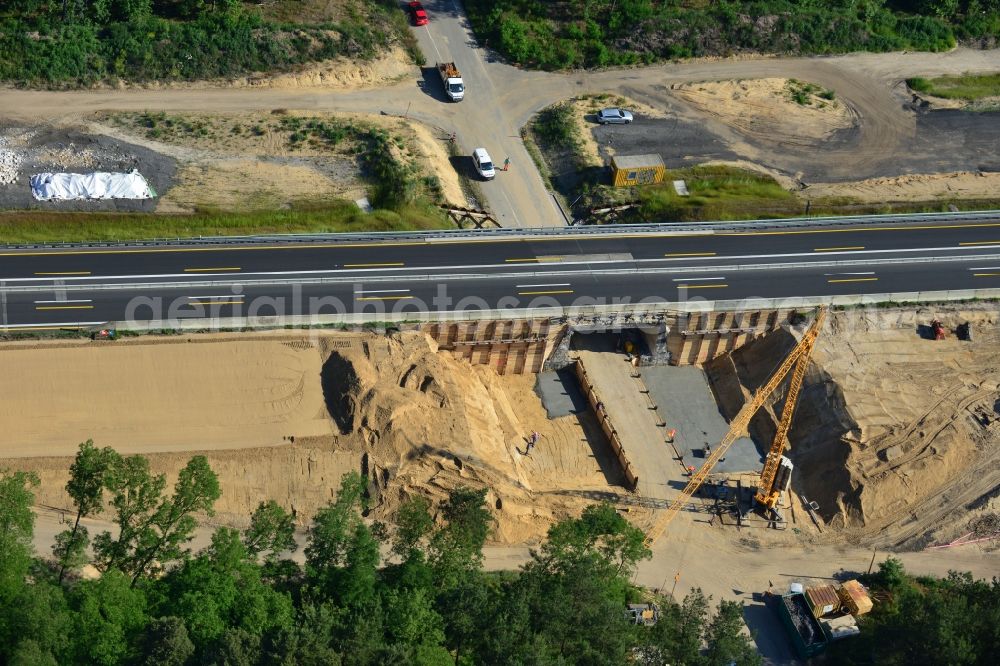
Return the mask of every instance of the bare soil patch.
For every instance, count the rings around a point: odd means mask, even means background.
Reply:
[[[119,135],[177,156],[182,162],[175,189],[162,199],[159,210],[166,213],[209,205],[227,210],[257,210],[288,206],[300,201],[315,203],[334,198],[358,199],[365,194],[368,186],[357,157],[364,147],[356,138],[356,130],[381,127],[393,136],[393,157],[425,174],[434,176],[442,198],[447,202],[463,206],[465,201],[457,174],[449,162],[444,135],[412,119],[360,114],[322,114],[279,110],[270,113],[208,114],[120,113],[102,115],[95,129]]]
[[[962,199],[983,199],[994,198],[1000,190],[1000,172],[959,172],[940,174],[916,174],[882,178],[875,178],[856,182],[836,183],[813,183],[799,193],[808,198],[828,198],[848,197],[859,202],[873,203]]]
[[[766,78],[762,79],[691,83],[674,86],[673,93],[703,113],[709,115],[751,137],[793,145],[810,145],[829,139],[836,131],[859,126],[859,119],[855,111],[847,104],[835,98],[835,91],[827,91],[814,85],[783,78]]]

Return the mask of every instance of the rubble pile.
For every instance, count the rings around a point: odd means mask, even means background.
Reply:
[[[23,159],[21,155],[15,151],[6,149],[7,141],[2,137],[0,137],[0,184],[11,184],[16,182]]]

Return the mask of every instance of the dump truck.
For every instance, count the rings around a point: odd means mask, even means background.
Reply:
[[[437,69],[443,83],[446,94],[452,101],[457,102],[463,100],[465,88],[461,74],[454,62],[439,63],[437,65]]]
[[[820,653],[826,648],[828,641],[827,637],[817,619],[814,615],[804,594],[800,592],[796,592],[780,597],[777,610],[787,628],[792,643],[799,657],[805,659]]]

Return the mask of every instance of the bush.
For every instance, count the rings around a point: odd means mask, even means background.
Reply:
[[[27,3],[27,9],[7,11],[8,18],[0,24],[0,79],[22,83],[85,84],[115,78],[137,81],[160,80],[190,80],[239,76],[251,73],[290,70],[294,65],[342,56],[360,59],[372,58],[409,32],[394,3],[357,3],[365,10],[346,13],[350,17],[336,24],[297,25],[266,22],[253,12],[225,10],[226,1],[216,10],[204,8],[189,20],[163,17],[174,11],[168,3],[156,3],[153,8],[162,15],[139,12],[129,18],[114,15],[102,22],[89,17],[74,17],[64,22],[61,3],[43,3],[40,9],[31,9],[39,3]],[[406,44],[414,54],[413,42]]]
[[[981,0],[977,10],[968,13],[942,12],[938,2],[875,1],[865,2],[804,2],[800,0],[731,0],[727,2],[652,2],[648,0],[575,0],[563,2],[543,2],[539,0],[466,0],[465,7],[480,40],[490,40],[509,60],[522,65],[547,69],[614,66],[672,58],[728,54],[744,51],[780,53],[827,54],[861,50],[875,52],[906,49],[940,51],[953,47],[957,33],[962,39],[995,40],[1000,37],[1000,6],[990,0]],[[963,0],[958,5],[972,7]]]

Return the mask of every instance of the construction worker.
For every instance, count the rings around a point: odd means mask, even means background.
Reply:
[[[533,431],[528,438],[525,455],[529,455],[532,448],[536,445],[540,438],[540,433]]]

